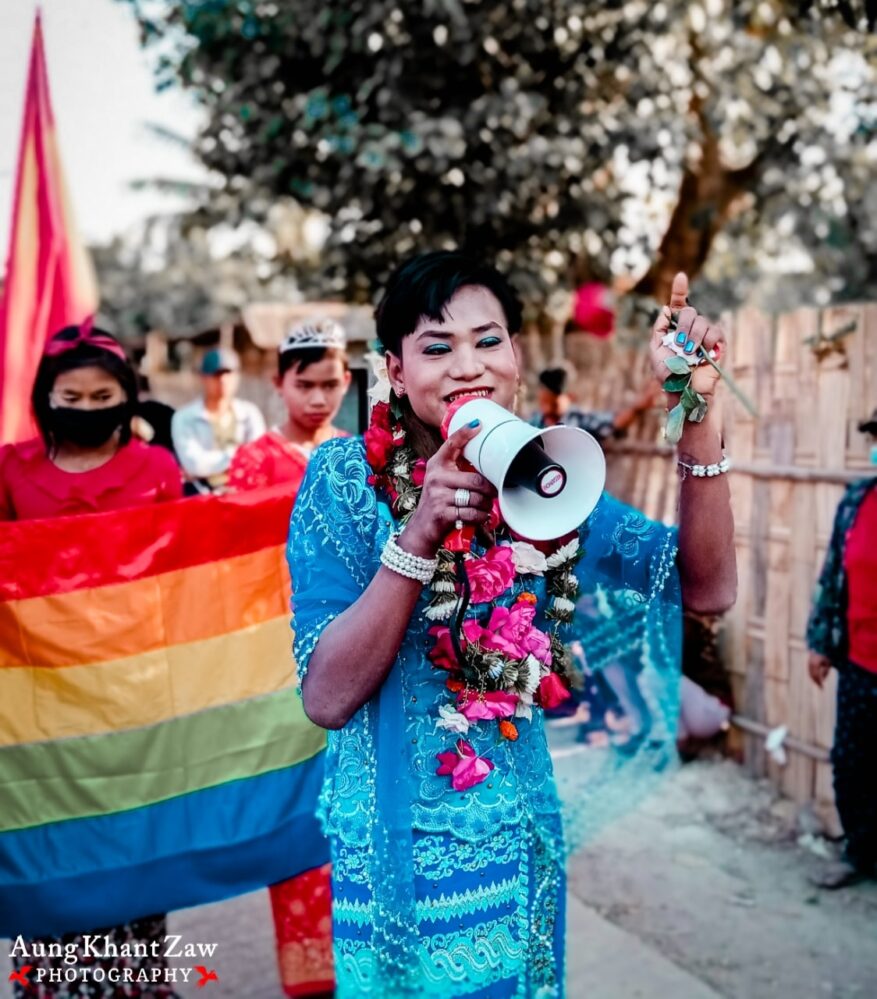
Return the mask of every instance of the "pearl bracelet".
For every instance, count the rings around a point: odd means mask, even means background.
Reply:
[[[400,534],[396,533],[390,536],[382,550],[381,563],[390,570],[407,578],[413,579],[424,585],[430,583],[439,563],[437,558],[430,559],[418,556],[405,550],[398,545],[397,540]]]
[[[717,463],[706,465],[698,464],[690,465],[680,460],[676,461],[679,466],[694,477],[714,477],[728,472],[731,467],[731,463],[724,450],[722,451],[722,459]]]

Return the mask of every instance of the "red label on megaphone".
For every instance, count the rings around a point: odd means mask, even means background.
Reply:
[[[564,470],[559,466],[552,466],[545,470],[537,480],[536,487],[539,494],[545,497],[552,497],[558,495],[563,489],[566,483],[567,476]]]

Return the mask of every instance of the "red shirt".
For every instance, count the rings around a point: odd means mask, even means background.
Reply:
[[[99,467],[83,472],[71,472],[60,469],[47,455],[43,440],[36,439],[0,448],[0,520],[43,519],[138,506],[177,499],[182,496],[181,473],[172,455],[162,447],[150,447],[136,439],[119,449],[111,459]]]
[[[286,439],[282,434],[272,429],[252,442],[239,446],[232,459],[228,473],[228,488],[232,490],[250,490],[288,483],[298,489],[306,471],[309,454],[301,448]],[[335,436],[348,436],[344,431],[334,430]]]
[[[848,603],[849,657],[852,662],[870,671],[877,672],[877,489],[872,489],[865,498],[847,535],[844,558],[848,584]]]

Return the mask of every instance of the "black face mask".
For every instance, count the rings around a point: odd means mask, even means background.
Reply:
[[[71,407],[60,407],[48,410],[49,428],[54,439],[59,442],[65,441],[81,447],[98,447],[106,443],[115,432],[131,418],[132,410],[130,403],[126,402],[110,407],[95,409],[83,409]]]

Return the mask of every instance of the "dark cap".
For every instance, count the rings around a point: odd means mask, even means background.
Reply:
[[[858,428],[860,432],[872,435],[877,436],[877,409],[875,409],[868,420],[863,421],[858,424]]]
[[[225,372],[237,372],[240,368],[240,361],[238,356],[233,350],[226,348],[215,348],[208,351],[201,361],[201,375],[216,375]]]
[[[562,395],[565,391],[567,376],[566,370],[562,368],[550,368],[542,371],[539,376],[539,383],[555,395]]]

